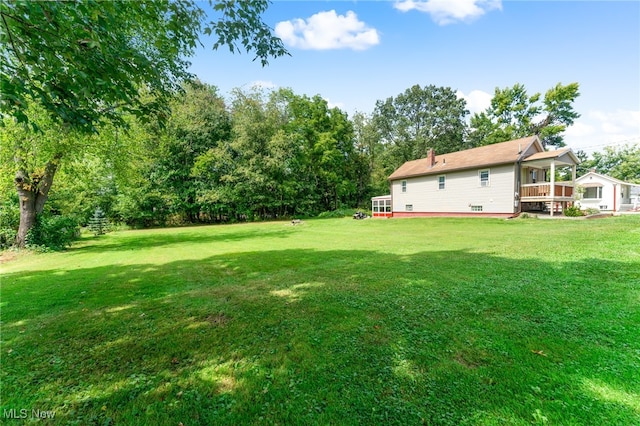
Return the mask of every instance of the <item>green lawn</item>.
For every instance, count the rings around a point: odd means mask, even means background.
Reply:
[[[55,411],[54,424],[376,424],[523,424],[640,424],[640,215],[591,220],[403,219],[355,221],[351,219],[308,220],[296,226],[283,222],[122,232],[84,239],[66,252],[21,256],[1,265],[2,366],[1,416],[32,409]]]

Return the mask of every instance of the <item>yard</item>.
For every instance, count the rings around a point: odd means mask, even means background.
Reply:
[[[35,416],[39,412],[56,415],[44,424],[146,424],[163,425],[224,424],[516,424],[640,424],[640,215],[578,221],[421,218],[355,221],[351,219],[308,220],[296,225],[284,222],[119,232],[97,238],[86,237],[66,252],[17,256],[1,265],[1,407],[3,419]]]

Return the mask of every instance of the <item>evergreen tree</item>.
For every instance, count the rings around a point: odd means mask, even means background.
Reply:
[[[106,231],[108,226],[108,222],[104,212],[100,207],[96,207],[93,216],[89,220],[89,228],[94,235],[96,236],[104,234]]]

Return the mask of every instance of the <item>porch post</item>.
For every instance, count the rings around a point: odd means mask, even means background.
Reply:
[[[572,193],[573,203],[575,206],[575,202],[577,198],[576,195],[576,189],[577,191],[576,184],[576,180],[577,166],[575,163],[572,167],[572,182],[573,188]]]
[[[554,213],[555,207],[555,201],[554,203],[555,195],[555,160],[551,159],[550,172],[550,186],[551,204],[550,215],[552,218]]]

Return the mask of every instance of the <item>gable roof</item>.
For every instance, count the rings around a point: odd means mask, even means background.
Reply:
[[[551,151],[545,151],[536,153],[527,157],[523,162],[529,164],[534,163],[543,164],[547,161],[544,160],[555,159],[558,164],[562,164],[566,165],[577,164],[581,162],[569,147]]]
[[[570,148],[565,148],[560,150],[550,151],[538,152],[526,158],[526,161],[532,161],[544,159],[555,158],[561,156],[570,151]]]
[[[390,175],[388,179],[392,180],[443,173],[467,169],[473,169],[505,164],[513,164],[523,159],[527,152],[546,154],[538,137],[528,137],[451,153],[435,156],[435,162],[431,166],[429,157],[406,162]]]
[[[616,184],[634,186],[640,186],[640,184],[638,184],[627,182],[605,175],[591,171],[586,174],[575,179],[578,184],[587,179],[587,177],[598,177],[600,178]]]

